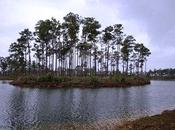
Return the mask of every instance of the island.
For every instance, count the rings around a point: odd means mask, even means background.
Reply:
[[[149,78],[132,76],[126,76],[128,77],[122,76],[103,77],[92,76],[88,77],[57,77],[49,74],[45,76],[37,76],[21,77],[16,79],[11,82],[12,85],[24,87],[30,87],[49,88],[66,88],[64,87],[71,88],[71,87],[78,88],[92,88],[109,87],[121,87],[136,86],[140,86],[148,84],[150,84],[150,82]]]
[[[54,18],[38,21],[35,27],[35,31],[33,32],[28,29],[25,29],[19,33],[19,38],[17,38],[16,42],[11,43],[9,49],[9,56],[5,57],[0,57],[1,79],[12,77],[12,84],[17,86],[40,87],[50,88],[71,87],[92,87],[90,88],[99,87],[115,87],[138,86],[148,84],[150,83],[148,76],[147,78],[146,67],[147,57],[151,54],[150,50],[142,43],[140,43],[131,35],[127,35],[123,32],[124,28],[122,24],[116,24],[102,28],[101,23],[94,18],[90,17],[81,17],[77,14],[70,12],[63,19],[62,23],[58,20]]]

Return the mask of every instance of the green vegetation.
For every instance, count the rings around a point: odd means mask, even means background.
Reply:
[[[168,69],[160,69],[156,70],[156,69],[152,71],[151,69],[148,73],[148,75],[151,79],[166,80],[175,80],[175,69],[171,68],[166,68]]]
[[[150,54],[149,49],[145,47],[142,43],[138,43],[133,36],[124,34],[122,24],[116,24],[112,26],[109,26],[103,29],[102,30],[101,25],[95,18],[89,17],[81,18],[78,14],[70,13],[63,18],[63,23],[60,23],[60,21],[55,19],[55,18],[43,20],[38,21],[35,27],[35,31],[32,33],[29,29],[25,29],[19,33],[20,36],[15,43],[11,43],[9,50],[10,55],[7,57],[1,57],[0,60],[1,75],[10,74],[25,74],[49,72],[54,72],[58,75],[64,76],[81,75],[93,75],[102,74],[109,75],[119,73],[120,65],[123,69],[122,73],[128,74],[130,71],[130,74],[137,73],[143,73],[143,66],[147,59]]]
[[[174,130],[175,128],[175,110],[171,111],[166,111],[161,114],[162,115],[157,115],[149,117],[145,117],[137,120],[128,122],[122,125],[123,126],[119,126],[115,129],[118,130]]]
[[[132,76],[128,76],[118,75],[105,77],[95,76],[78,77],[62,76],[63,77],[57,76],[53,76],[52,74],[48,74],[44,76],[25,76],[19,77],[11,83],[14,85],[16,85],[26,87],[41,87],[45,88],[46,87],[51,88],[70,87],[78,87],[82,88],[87,87],[93,88],[104,87],[124,87],[136,85],[138,86],[141,85],[149,84],[150,82],[148,78],[142,77]]]
[[[128,35],[124,34],[123,29],[124,28],[122,24],[117,24],[103,28],[101,26],[100,22],[94,18],[90,17],[81,18],[78,14],[70,13],[63,18],[62,24],[59,20],[54,18],[43,20],[38,21],[35,27],[35,31],[31,32],[29,29],[25,29],[19,33],[19,37],[15,43],[11,43],[9,50],[10,55],[7,57],[0,57],[0,72],[2,76],[12,76],[21,77],[23,78],[18,78],[18,82],[24,80],[25,82],[29,81],[38,82],[56,82],[61,83],[66,80],[73,77],[80,79],[80,75],[83,81],[85,76],[86,81],[90,81],[93,86],[100,83],[101,76],[106,78],[111,77],[111,82],[115,81],[121,83],[127,82],[128,78],[128,75],[142,76],[145,74],[143,69],[148,57],[151,54],[149,49],[147,48],[141,43],[136,42],[136,39],[132,35]],[[116,75],[120,75],[116,79]],[[29,76],[34,74],[36,76]],[[46,75],[48,76],[41,76]]]

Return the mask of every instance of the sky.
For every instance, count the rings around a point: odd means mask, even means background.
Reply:
[[[101,23],[103,28],[110,25],[122,23],[124,27],[124,32],[128,35],[133,35],[138,42],[142,43],[149,48],[152,54],[150,56],[147,64],[149,69],[168,68],[172,67],[175,68],[175,14],[174,16],[175,8],[175,0],[0,0],[0,56],[8,56],[8,50],[10,43],[15,42],[19,36],[19,32],[23,30],[24,28],[28,28],[32,31],[34,31],[34,27],[38,20],[44,20],[49,18],[54,17],[61,21],[64,16],[70,12],[76,13],[84,17],[94,17]]]

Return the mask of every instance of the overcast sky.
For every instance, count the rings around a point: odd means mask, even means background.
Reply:
[[[104,29],[105,26],[112,25],[118,23],[122,23],[125,29],[125,33],[133,35],[137,40],[138,42],[142,42],[150,49],[152,53],[149,59],[148,64],[148,68],[158,68],[175,67],[175,9],[175,0],[0,0],[0,56],[7,56],[8,52],[9,44],[16,41],[19,32],[23,30],[24,28],[28,28],[33,31],[34,27],[38,20],[54,17],[60,20],[68,13],[71,12],[76,13],[84,17],[84,16],[95,17],[102,25]]]

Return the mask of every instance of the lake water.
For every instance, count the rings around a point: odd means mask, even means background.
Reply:
[[[110,88],[88,89],[70,88],[72,89],[51,89],[25,88],[15,87],[9,84],[8,82],[0,81],[0,130],[57,130],[68,129],[66,130],[75,129],[112,129],[119,123],[124,121],[142,117],[147,115],[151,115],[158,114],[165,110],[170,109],[175,109],[175,81],[151,81],[151,85],[148,85],[140,87],[118,88]]]

